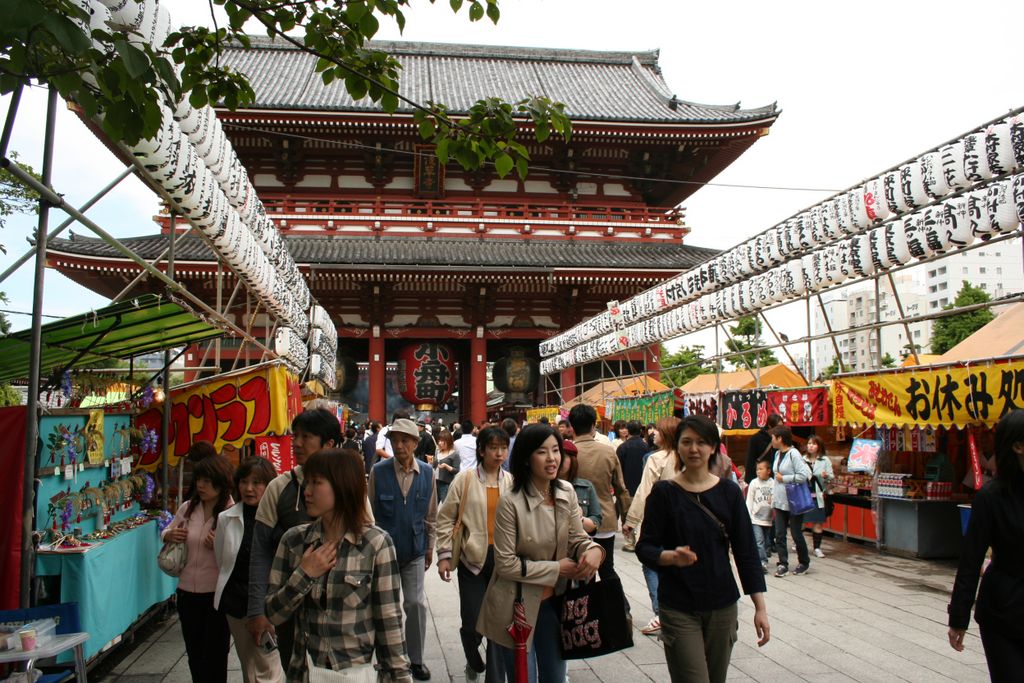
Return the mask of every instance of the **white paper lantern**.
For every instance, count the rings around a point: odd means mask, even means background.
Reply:
[[[817,245],[815,226],[817,222],[814,215],[815,210],[799,215],[799,243],[802,252],[805,252]]]
[[[1012,180],[1013,197],[1017,212],[1018,218],[1021,223],[1024,223],[1024,174],[1016,175]]]
[[[862,186],[857,188],[848,194],[848,198],[853,222],[855,227],[858,231],[867,228],[872,222],[872,218],[868,215],[867,206],[865,200],[865,194],[866,188]]]
[[[864,199],[865,209],[869,217],[872,222],[882,222],[890,216],[890,211],[885,198],[882,179],[876,178],[866,182],[864,189]]]
[[[965,189],[970,183],[964,171],[964,150],[963,141],[958,141],[941,147],[940,154],[944,181],[951,191]]]
[[[931,152],[920,156],[919,163],[921,170],[922,181],[925,191],[929,197],[936,199],[940,199],[950,192],[950,188],[946,181],[942,168],[941,154],[938,152]]]
[[[891,170],[883,175],[883,189],[888,209],[893,214],[900,214],[909,211],[912,207],[908,204],[902,191],[901,178],[901,173],[899,169]]]
[[[993,234],[1003,234],[1015,231],[1020,224],[1013,195],[1013,189],[1010,180],[994,182],[988,186],[986,202],[990,220],[990,228]]]
[[[920,259],[929,257],[932,253],[927,243],[926,239],[923,213],[919,213],[908,216],[904,220],[904,229],[910,254],[913,258]]]
[[[944,207],[940,205],[935,205],[927,208],[921,215],[921,221],[927,247],[932,253],[942,254],[947,252],[951,246],[944,229]]]
[[[129,31],[137,28],[141,23],[147,4],[152,4],[152,0],[145,0],[137,2],[134,0],[103,0],[103,4],[110,10],[111,16],[111,22],[123,30]]]
[[[871,240],[871,236],[868,232],[854,237],[851,252],[851,264],[854,274],[861,277],[872,275],[875,271],[875,265],[872,257]]]
[[[963,139],[964,164],[964,172],[967,179],[971,182],[978,182],[992,177],[986,157],[985,138],[985,133],[975,133],[967,136]]]
[[[881,226],[871,230],[867,235],[870,242],[870,255],[875,271],[882,271],[886,270],[893,265],[886,243],[886,227]]]
[[[306,367],[308,360],[308,351],[302,337],[292,327],[282,326],[276,329],[274,343],[274,350],[277,355],[287,359],[297,366],[303,369]]]
[[[897,220],[885,226],[885,235],[886,247],[888,259],[893,266],[908,264],[912,259],[907,239],[905,223],[904,220]]]
[[[971,226],[968,216],[967,198],[961,196],[949,199],[942,204],[943,211],[942,218],[946,241],[954,248],[968,246],[974,241],[975,237],[971,230]]]
[[[992,233],[991,218],[988,210],[987,201],[987,189],[979,189],[968,194],[968,217],[971,231],[975,238],[986,239]]]
[[[900,182],[905,204],[912,208],[921,207],[929,202],[929,198],[924,185],[920,165],[920,163],[912,162],[905,165],[900,168]]]
[[[986,157],[990,173],[994,176],[998,176],[1015,171],[1017,167],[1013,149],[1011,127],[1009,121],[1005,121],[988,126],[985,133]]]
[[[1008,119],[1010,130],[1011,149],[1014,157],[1015,167],[1019,169],[1024,169],[1024,115],[1019,114]]]
[[[778,265],[784,261],[784,251],[782,241],[782,229],[774,227],[767,231],[766,236],[768,251],[768,261],[773,265]]]
[[[850,194],[843,194],[830,201],[834,207],[836,219],[836,232],[835,237],[851,232],[854,227],[853,213],[850,203]]]

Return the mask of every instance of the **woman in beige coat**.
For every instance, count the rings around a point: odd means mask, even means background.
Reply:
[[[556,479],[563,455],[561,439],[553,428],[543,423],[525,427],[516,438],[510,462],[514,485],[499,501],[496,516],[494,542],[495,568],[477,624],[477,631],[503,648],[508,680],[512,680],[514,672],[514,643],[506,628],[512,622],[517,583],[521,583],[526,618],[533,629],[527,644],[530,683],[565,683],[566,667],[560,652],[560,621],[553,597],[564,592],[569,580],[590,580],[604,561],[604,550],[584,532],[577,498],[571,485]]]
[[[503,658],[494,641],[488,641],[486,665],[481,658],[478,648],[482,639],[475,626],[494,567],[493,544],[497,504],[501,495],[511,488],[513,478],[502,466],[508,454],[509,436],[502,428],[488,427],[477,436],[476,468],[460,472],[451,483],[448,494],[437,515],[438,572],[442,580],[450,583],[452,571],[456,570],[458,577],[461,619],[460,636],[466,659],[465,678],[472,683],[486,670],[486,682],[494,683],[502,679],[504,669]],[[457,519],[461,524],[461,551],[457,562],[452,562],[453,534]]]

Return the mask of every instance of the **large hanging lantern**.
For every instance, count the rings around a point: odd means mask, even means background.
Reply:
[[[1009,122],[1001,122],[987,127],[985,133],[986,157],[990,172],[995,176],[1001,175],[1014,171],[1017,166],[1014,154],[1011,137],[1011,127]]]
[[[987,189],[979,189],[968,194],[968,217],[971,232],[976,238],[983,239],[987,239],[992,232],[991,219],[988,209],[987,202]]]
[[[1010,127],[1010,140],[1016,168],[1024,169],[1024,115],[1019,114],[1012,117],[1008,120]]]
[[[335,373],[337,385],[337,391],[344,395],[350,393],[356,388],[359,378],[359,371],[357,361],[350,356],[344,355],[337,356],[335,367]]]
[[[453,350],[448,345],[432,342],[420,342],[407,345],[400,351],[398,359],[398,372],[399,390],[403,398],[415,406],[417,411],[432,411],[449,398],[455,387],[455,363]]]
[[[892,266],[903,265],[910,262],[912,258],[908,243],[904,222],[903,220],[896,220],[885,226],[885,240],[888,259]]]
[[[967,136],[963,139],[963,167],[966,178],[972,182],[978,182],[992,177],[986,157],[985,133],[975,133]]]
[[[951,190],[958,190],[966,188],[970,183],[964,171],[964,141],[958,141],[945,146],[940,149],[941,165],[945,183]]]
[[[975,237],[971,231],[968,215],[968,208],[967,199],[963,196],[950,199],[943,203],[943,229],[947,240],[951,246],[956,248],[968,246],[974,241]]]
[[[508,350],[508,355],[498,359],[494,364],[492,371],[492,376],[495,388],[505,393],[528,394],[534,390],[539,379],[538,362],[526,355],[526,350],[520,347],[513,347]]]
[[[918,161],[921,169],[922,179],[925,191],[929,197],[936,199],[940,199],[950,192],[950,188],[945,179],[942,169],[941,153],[937,152],[930,152],[922,156]]]
[[[926,192],[920,165],[913,162],[905,165],[900,168],[900,182],[905,204],[912,208],[920,207],[928,203],[929,198]]]
[[[992,233],[1009,233],[1016,229],[1020,224],[1013,195],[1013,191],[1010,181],[999,181],[991,184],[987,189],[987,207],[990,219]]]

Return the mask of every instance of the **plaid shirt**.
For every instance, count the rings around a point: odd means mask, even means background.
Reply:
[[[379,668],[398,683],[411,682],[410,664],[406,652],[401,612],[400,575],[393,542],[385,532],[376,526],[368,526],[359,538],[348,532],[339,547],[337,565],[324,576],[314,580],[299,567],[306,547],[323,544],[322,526],[317,521],[290,529],[282,538],[271,568],[266,606],[268,618],[277,625],[296,614],[294,650],[287,671],[289,681],[303,681],[306,667],[305,654],[307,650],[316,665],[338,670],[371,662],[375,648]]]

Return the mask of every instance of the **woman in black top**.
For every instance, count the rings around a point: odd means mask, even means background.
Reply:
[[[733,553],[745,594],[750,594],[755,607],[754,623],[760,646],[769,641],[770,633],[764,597],[765,584],[748,513],[740,489],[731,482],[722,480],[708,471],[718,457],[720,438],[715,424],[702,416],[691,415],[680,422],[676,448],[685,469],[671,480],[655,483],[647,499],[641,536],[635,548],[640,561],[659,572],[659,612],[666,658],[672,682],[725,682],[737,629],[737,602],[740,596],[730,567],[729,548]]]
[[[1020,543],[1024,535],[1024,410],[1018,409],[1007,414],[998,423],[995,431],[996,477],[979,491],[975,498],[949,606],[949,641],[954,650],[961,651],[978,585],[981,566],[988,548],[992,547],[992,560],[982,578],[975,611],[991,679],[995,683],[1020,680],[1024,672],[1024,546]]]

